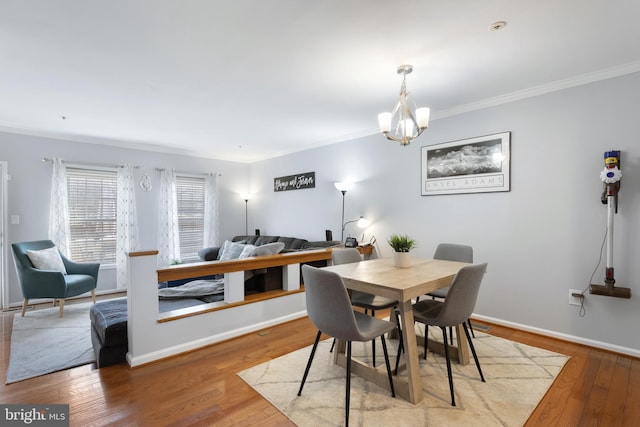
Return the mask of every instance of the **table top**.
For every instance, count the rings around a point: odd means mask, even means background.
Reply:
[[[443,287],[449,286],[456,273],[463,267],[471,264],[460,262],[431,259],[421,259],[413,258],[410,267],[406,268],[394,267],[392,258],[381,258],[353,263],[324,267],[325,269],[335,272],[341,276],[347,288],[375,294],[402,301],[406,301]]]

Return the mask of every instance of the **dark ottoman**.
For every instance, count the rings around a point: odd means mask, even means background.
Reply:
[[[90,310],[92,341],[97,367],[100,368],[115,364],[125,362],[128,349],[127,316],[127,298],[119,298],[111,300],[99,302],[93,305]]]

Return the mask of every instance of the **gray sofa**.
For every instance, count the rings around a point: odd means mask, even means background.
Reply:
[[[341,241],[310,241],[303,239],[293,237],[275,236],[251,235],[239,235],[232,238],[232,242],[258,246],[279,242],[284,243],[284,249],[279,253],[285,253],[334,247],[341,246]],[[282,267],[273,267],[268,269],[255,270],[245,273],[245,294],[250,294],[269,291],[271,290],[282,289]],[[209,247],[203,249],[198,252],[199,257],[204,261],[214,261],[220,259],[221,247]],[[319,267],[326,266],[326,262],[309,263]]]
[[[241,242],[255,246],[259,246],[271,243],[280,242],[285,244],[284,248],[281,253],[318,249],[340,246],[341,241],[310,241],[303,239],[292,237],[253,235],[239,235],[232,238],[231,242]],[[202,249],[198,253],[199,257],[205,261],[211,261],[219,259],[219,256],[221,247],[210,247]]]

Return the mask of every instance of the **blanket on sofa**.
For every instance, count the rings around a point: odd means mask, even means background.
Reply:
[[[199,297],[216,294],[220,294],[224,293],[224,279],[220,279],[204,280],[201,279],[188,282],[183,285],[174,287],[170,287],[158,289],[158,295],[160,299],[171,299],[180,298]]]

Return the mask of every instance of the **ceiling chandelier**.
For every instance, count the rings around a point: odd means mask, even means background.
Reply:
[[[390,140],[398,142],[404,146],[409,144],[420,135],[428,126],[430,113],[430,109],[426,107],[417,108],[413,102],[414,113],[410,108],[408,100],[409,93],[406,88],[406,75],[411,73],[414,68],[410,65],[402,65],[397,68],[397,73],[402,75],[403,79],[398,100],[392,111],[379,114],[378,119],[380,131]]]

